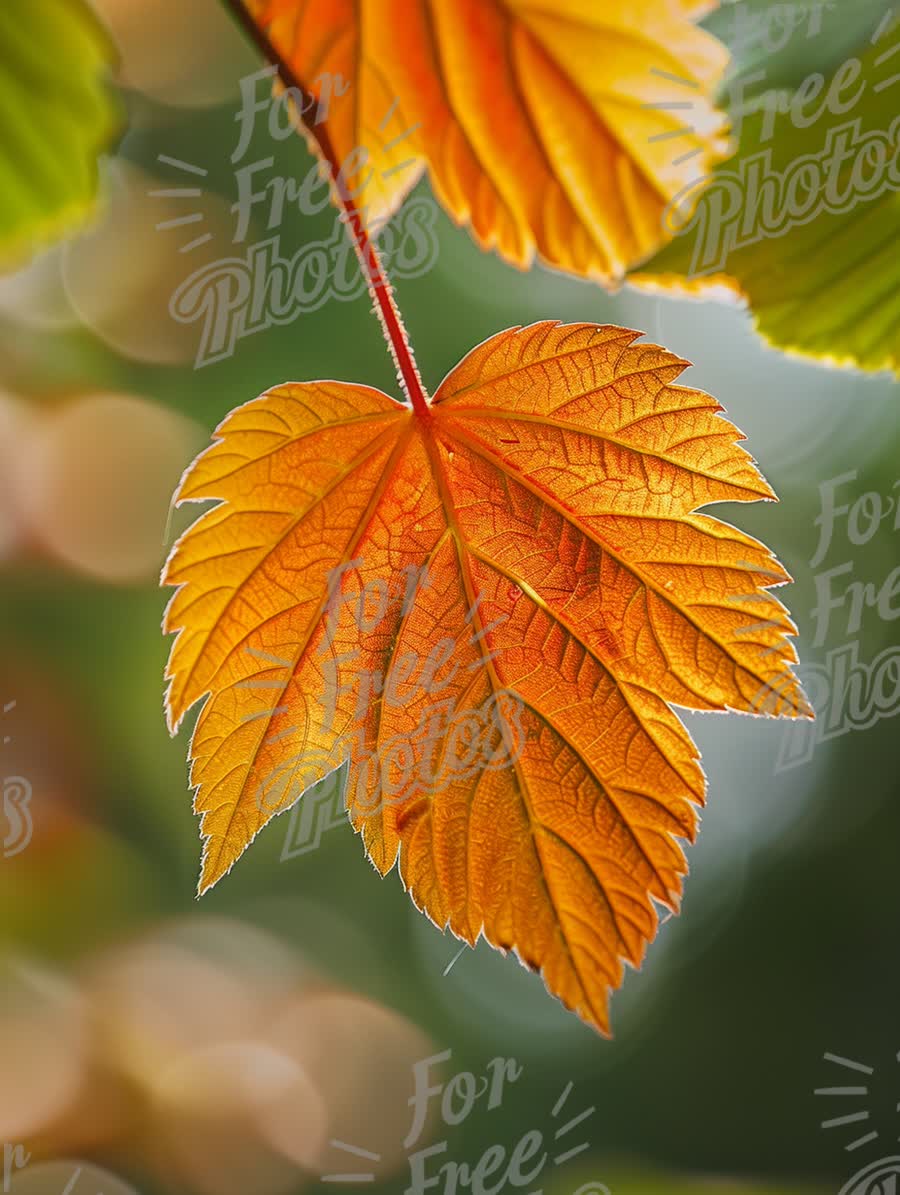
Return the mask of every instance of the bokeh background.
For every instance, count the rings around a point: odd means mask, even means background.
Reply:
[[[335,1138],[380,1155],[369,1190],[400,1193],[410,1182],[405,1150],[413,1062],[450,1049],[445,1077],[512,1056],[524,1070],[498,1109],[477,1108],[457,1127],[431,1122],[423,1140],[448,1142],[446,1159],[473,1165],[491,1144],[511,1149],[530,1128],[552,1131],[552,1107],[572,1082],[571,1108],[596,1107],[582,1131],[591,1148],[540,1179],[548,1195],[568,1195],[594,1179],[616,1193],[717,1190],[836,1192],[864,1161],[900,1153],[897,718],[900,701],[873,725],[818,744],[809,761],[784,769],[785,728],[740,715],[684,715],[703,752],[711,790],[681,917],[666,922],[645,966],[614,1000],[615,1040],[605,1042],[555,1004],[535,977],[483,946],[463,953],[412,908],[395,874],[380,881],[348,824],[327,831],[316,850],[282,860],[290,817],[276,818],[228,878],[197,903],[199,840],[186,780],[187,731],[171,740],[164,727],[161,562],[188,516],[169,507],[177,478],[228,410],[280,381],[335,377],[395,390],[394,373],[366,298],[338,302],[238,342],[233,358],[195,370],[199,326],[177,325],[167,310],[174,289],[200,266],[236,251],[231,243],[238,80],[261,65],[215,0],[95,0],[118,45],[126,125],[115,155],[103,161],[103,204],[93,227],[0,281],[0,637],[3,775],[31,783],[33,834],[25,850],[0,861],[0,1148],[20,1142],[45,1169],[40,1190],[62,1191],[78,1158],[89,1195],[94,1165],[145,1192],[253,1195],[342,1189],[320,1177],[374,1166],[328,1145]],[[835,609],[823,643],[815,641],[816,574],[849,561],[848,579],[880,587],[899,561],[900,532],[886,516],[865,544],[850,542],[845,518],[816,568],[822,483],[847,473],[839,498],[900,498],[900,429],[896,380],[828,369],[767,350],[741,307],[603,291],[539,268],[523,275],[483,253],[442,215],[436,265],[397,290],[427,386],[491,332],[545,318],[627,324],[696,363],[686,378],[720,398],[782,501],[719,511],[771,545],[796,579],[783,593],[799,625],[798,652],[809,666],[851,641],[867,663],[897,642],[897,623],[868,606],[857,629]],[[301,139],[272,143],[262,125],[248,157],[276,156],[276,172],[302,177],[313,164]],[[813,1090],[856,1080],[825,1053],[866,1064],[868,1097],[834,1107]],[[332,235],[334,215],[285,221],[284,250]],[[206,170],[194,200],[150,194],[198,183],[159,155]],[[862,1109],[868,1122],[825,1131],[822,1120]],[[829,26],[839,62],[847,24],[839,13]],[[871,1130],[880,1138],[851,1154],[844,1146]],[[156,226],[190,212],[203,219],[159,230]],[[203,230],[213,235],[201,248],[180,251]]]

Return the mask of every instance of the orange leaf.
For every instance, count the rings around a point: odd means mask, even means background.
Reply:
[[[338,75],[352,83],[347,95],[329,104],[325,122],[339,163],[347,162],[356,146],[367,150],[369,163],[352,165],[352,185],[375,227],[394,211],[427,165],[436,194],[457,222],[470,224],[477,241],[523,269],[538,255],[552,266],[610,284],[664,243],[663,214],[670,201],[710,173],[727,151],[723,118],[712,99],[729,60],[725,46],[691,22],[716,5],[700,0],[576,0],[336,0],[240,0],[300,84],[311,94],[321,94],[323,76]]]
[[[695,509],[712,502],[774,497],[713,398],[673,383],[688,363],[618,327],[546,322],[492,336],[449,374],[422,415],[367,387],[331,382],[282,385],[233,412],[183,480],[178,501],[219,500],[175,545],[163,581],[179,587],[166,613],[165,630],[178,632],[169,663],[168,715],[173,730],[193,703],[206,697],[192,740],[192,780],[205,843],[201,888],[217,882],[271,817],[346,760],[348,810],[375,866],[384,874],[396,864],[413,900],[438,924],[473,945],[480,935],[542,973],[549,989],[600,1031],[608,1031],[608,992],[622,981],[623,960],[638,965],[658,923],[653,900],[677,909],[686,862],[678,839],[693,840],[705,784],[696,749],[669,705],[809,717],[809,707],[792,672],[794,624],[767,588],[790,578],[760,542]]]

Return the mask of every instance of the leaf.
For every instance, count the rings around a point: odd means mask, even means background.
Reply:
[[[163,580],[176,587],[163,628],[178,632],[169,663],[168,717],[173,732],[191,705],[206,697],[192,738],[192,780],[205,843],[201,891],[227,872],[266,822],[315,782],[348,759],[347,809],[373,863],[383,875],[397,863],[413,901],[440,926],[473,945],[480,935],[542,973],[549,989],[596,1028],[608,1031],[607,993],[622,979],[623,960],[638,965],[658,923],[654,901],[676,909],[687,864],[677,839],[693,840],[705,787],[697,751],[669,705],[809,717],[809,707],[792,672],[794,624],[767,587],[790,579],[761,543],[696,509],[708,503],[774,497],[713,398],[673,383],[688,363],[618,327],[548,322],[500,333],[474,350],[444,379],[424,417],[368,387],[332,382],[281,385],[229,415],[182,482],[177,501],[217,501],[174,546]],[[476,766],[463,768],[477,736]]]
[[[732,1177],[701,1175],[673,1175],[630,1167],[626,1170],[602,1168],[603,1184],[597,1183],[596,1176],[598,1167],[596,1159],[592,1165],[580,1167],[586,1184],[578,1187],[576,1195],[602,1195],[603,1191],[619,1192],[623,1195],[833,1195],[833,1188],[822,1184],[814,1186],[786,1186],[782,1183],[761,1185],[757,1183],[747,1184],[746,1180]],[[561,1183],[550,1187],[547,1195],[571,1195],[579,1179],[567,1171]],[[884,1166],[886,1178],[890,1167]]]
[[[105,80],[113,56],[110,43],[88,7],[79,0],[5,0],[0,7],[0,52],[4,64],[0,82],[0,118],[5,132],[0,153],[0,265],[33,253],[43,243],[60,237],[86,218],[97,193],[97,157],[110,143],[120,122]]]
[[[723,288],[747,299],[758,332],[774,347],[838,365],[850,365],[869,370],[900,370],[900,268],[893,248],[900,233],[900,178],[890,176],[900,131],[890,92],[900,81],[895,69],[900,26],[889,27],[882,23],[877,43],[860,56],[858,76],[845,66],[845,85],[840,87],[841,70],[823,82],[818,98],[795,102],[803,124],[822,105],[830,87],[834,86],[838,111],[827,110],[807,127],[798,127],[788,105],[791,96],[780,96],[781,110],[775,114],[775,96],[743,118],[738,156],[715,172],[680,236],[630,278],[639,288],[704,297]],[[759,183],[760,201],[754,200],[752,177],[761,162],[771,183]],[[801,180],[804,171],[817,172],[810,189]],[[835,168],[828,164],[838,149],[847,151]],[[792,214],[785,198],[793,193],[797,205]],[[778,196],[773,205],[765,196],[766,189]],[[804,209],[807,195],[815,206]],[[763,215],[770,205],[775,216]]]
[[[323,75],[339,74],[353,86],[331,106],[325,122],[339,162],[347,162],[354,147],[364,146],[375,165],[351,171],[374,226],[390,217],[427,164],[435,193],[457,222],[469,224],[478,242],[524,269],[537,253],[549,265],[610,284],[663,243],[662,211],[669,200],[724,155],[723,119],[710,100],[729,58],[720,43],[690,22],[714,6],[702,0],[556,0],[541,5],[527,0],[287,0],[243,0],[246,7],[307,91],[320,95]]]
[[[806,4],[786,5],[783,0],[740,0],[720,6],[702,24],[726,45],[733,58],[728,74],[727,97],[733,102],[742,97],[753,100],[773,88],[795,91],[811,73],[821,72],[830,77],[873,34],[888,8],[887,0],[855,0],[852,5],[840,5],[834,0],[813,0]]]

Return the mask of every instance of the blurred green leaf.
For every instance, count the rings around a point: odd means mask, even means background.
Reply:
[[[669,245],[634,274],[637,286],[703,297],[722,285],[748,299],[758,332],[774,347],[843,365],[852,365],[868,370],[900,370],[900,262],[893,250],[900,231],[900,182],[895,153],[900,130],[891,90],[900,84],[897,22],[882,24],[877,42],[843,63],[830,77],[814,73],[792,94],[769,92],[740,120],[738,153],[698,186],[709,183],[690,219],[670,210],[671,229],[681,231]]]
[[[890,0],[811,0],[724,0],[702,24],[725,44],[734,56],[725,84],[724,103],[757,97],[772,88],[795,89],[813,72],[832,73],[861,46],[865,45],[891,7]]]
[[[565,1181],[552,1185],[547,1195],[603,1195],[604,1189],[612,1195],[827,1195],[833,1195],[829,1188],[776,1184],[746,1183],[729,1177],[685,1176],[673,1176],[634,1167],[619,1166],[608,1171],[598,1162],[592,1167],[584,1166],[580,1172],[580,1181],[567,1170]]]
[[[119,113],[105,79],[114,53],[106,35],[82,0],[5,0],[0,6],[0,113],[4,134],[0,155],[0,264],[15,264],[45,242],[58,238],[87,218],[97,192],[97,157],[111,143],[119,123]]]

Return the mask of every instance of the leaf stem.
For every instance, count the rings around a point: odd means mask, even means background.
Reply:
[[[332,186],[377,314],[381,323],[384,337],[395,363],[400,384],[408,401],[418,415],[426,417],[430,415],[430,401],[422,381],[394,292],[385,272],[376,243],[366,228],[365,209],[360,210],[343,177],[341,166],[325,123],[317,124],[306,115],[318,110],[318,101],[300,82],[264,30],[259,27],[241,0],[223,0],[226,6],[276,71],[283,86],[300,94],[302,102],[296,114],[330,168]]]

